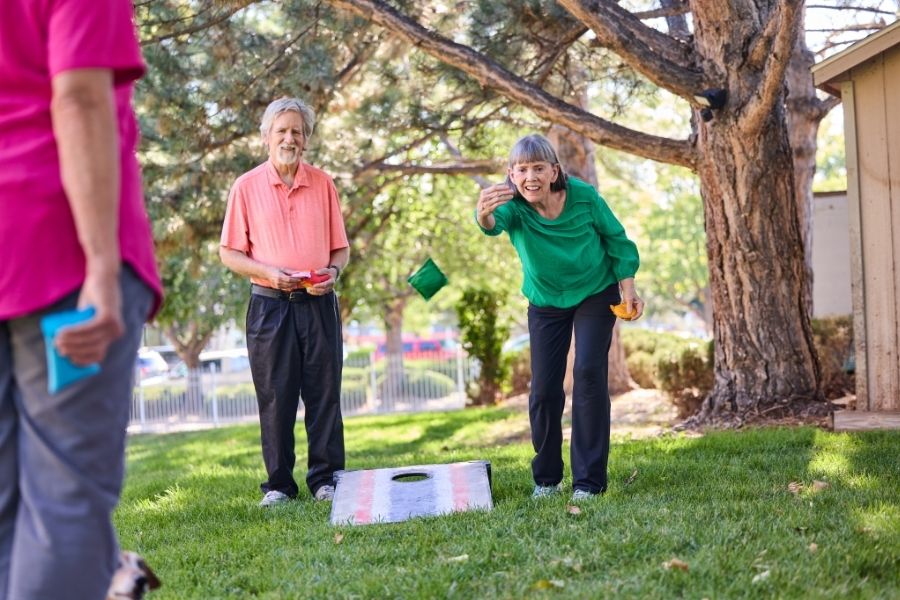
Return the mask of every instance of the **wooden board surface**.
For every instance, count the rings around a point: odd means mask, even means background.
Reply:
[[[896,311],[897,300],[894,291],[895,271],[891,199],[889,177],[886,90],[883,54],[853,69],[858,169],[863,251],[863,275],[865,280],[866,328],[866,358],[868,410],[885,410],[900,393],[900,374],[897,369],[898,353]]]
[[[860,431],[878,429],[900,429],[900,411],[844,411],[836,411],[832,416],[832,427],[834,431]]]

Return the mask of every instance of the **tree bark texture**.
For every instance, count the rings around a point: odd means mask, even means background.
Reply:
[[[406,388],[402,334],[403,317],[407,302],[406,297],[400,297],[385,304],[384,316],[385,332],[386,336],[385,353],[386,366],[385,375],[382,386],[382,393],[389,398],[403,397]]]
[[[799,224],[805,250],[806,273],[805,290],[807,313],[813,314],[813,298],[812,293],[813,281],[812,258],[814,201],[813,190],[813,179],[816,167],[817,133],[822,120],[840,100],[832,97],[825,101],[818,99],[810,70],[814,63],[814,54],[807,48],[804,38],[799,36],[786,73],[787,97],[786,103],[788,130],[792,149]]]

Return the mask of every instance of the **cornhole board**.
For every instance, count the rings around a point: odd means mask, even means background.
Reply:
[[[362,470],[340,471],[335,474],[336,485],[330,520],[332,525],[359,525],[400,522],[416,517],[435,516],[470,510],[489,510],[493,508],[490,481],[490,463],[486,461],[465,462]]]

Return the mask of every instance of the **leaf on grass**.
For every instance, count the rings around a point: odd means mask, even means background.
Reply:
[[[638,470],[636,468],[631,475],[623,482],[625,486],[629,485],[634,482],[638,474]]]
[[[565,586],[564,582],[560,580],[552,580],[543,579],[536,581],[533,587],[538,590],[560,589]]]
[[[752,583],[755,584],[764,581],[768,579],[770,575],[769,569],[759,573],[752,578]]]
[[[577,515],[581,514],[582,510],[577,506],[571,505],[567,505],[567,512],[573,515]]]
[[[812,491],[817,492],[823,490],[831,486],[828,482],[818,480],[814,480],[812,484]]]
[[[466,554],[456,556],[447,558],[446,561],[449,562],[464,562],[468,560],[470,555]]]
[[[341,533],[339,532],[335,534],[334,539],[335,544],[340,544],[345,536]]]
[[[818,545],[815,543],[810,543],[808,547],[810,553],[816,553],[818,549]]]
[[[689,565],[685,562],[677,558],[673,558],[663,563],[663,567],[668,570],[675,569],[685,571],[689,571]]]
[[[567,557],[562,560],[562,564],[571,569],[575,571],[580,573],[582,570],[582,562],[574,560],[569,557]]]
[[[793,481],[788,484],[787,489],[792,493],[796,495],[800,493],[803,489],[805,485],[801,482]]]

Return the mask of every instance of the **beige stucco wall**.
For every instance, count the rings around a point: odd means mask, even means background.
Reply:
[[[847,197],[846,192],[816,194],[814,198],[813,213],[812,252],[813,282],[813,317],[844,316],[852,314],[850,254],[850,235],[849,231]]]

